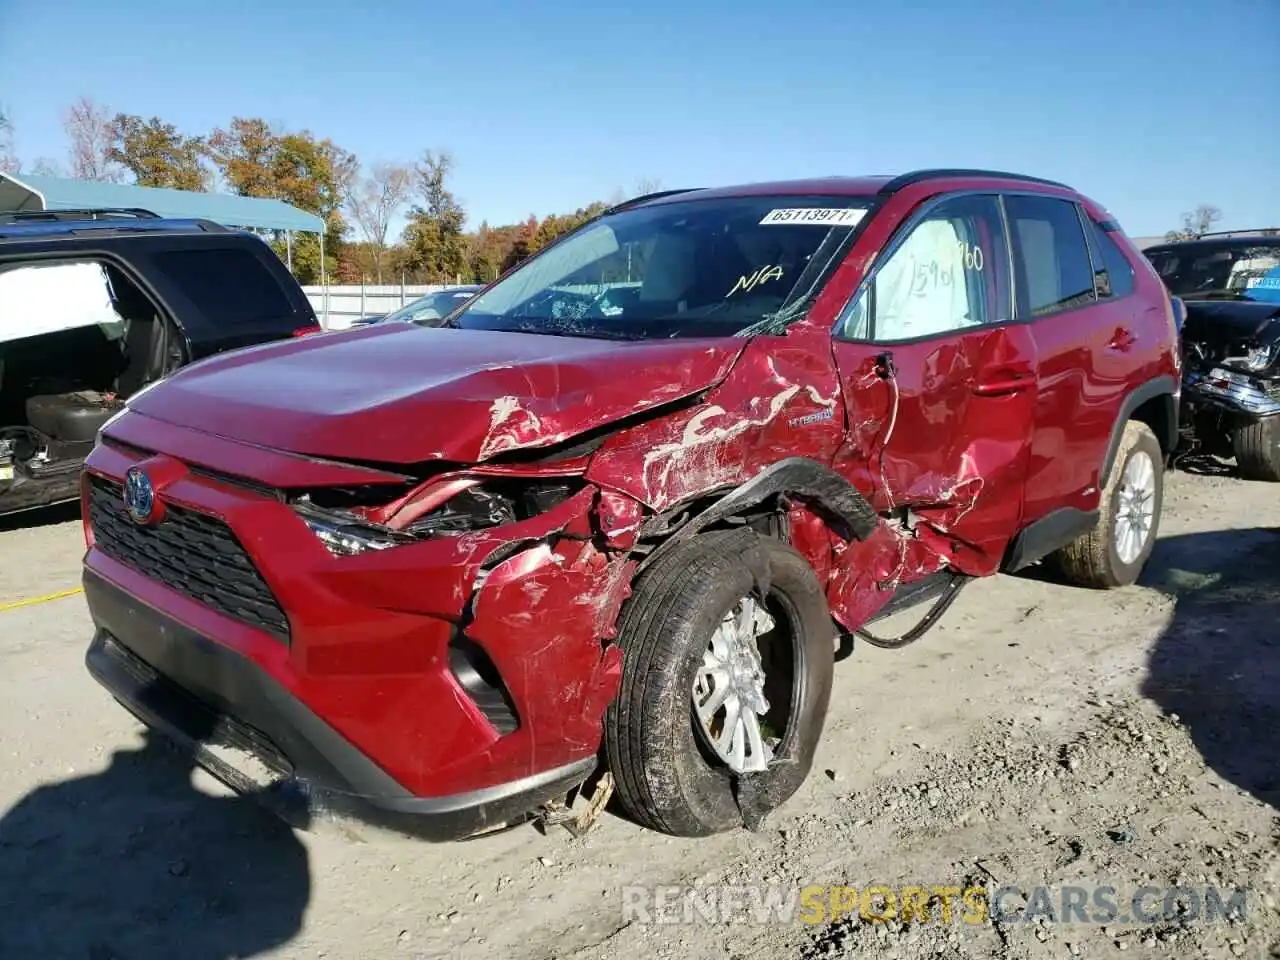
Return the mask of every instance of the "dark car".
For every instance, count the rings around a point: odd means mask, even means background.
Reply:
[[[185,364],[231,349],[321,330],[305,295],[276,255],[258,238],[207,222],[166,220],[138,211],[0,214],[0,514],[76,499],[80,492],[80,471],[100,428],[123,409],[125,401]]]
[[[1171,300],[1152,269],[1104,209],[1065,185],[1016,174],[955,170],[666,192],[622,204],[545,248],[471,300],[442,327],[402,323],[253,349],[177,372],[108,425],[87,465],[85,591],[96,630],[86,661],[96,679],[146,721],[176,737],[229,783],[319,819],[357,817],[431,839],[472,835],[535,817],[560,818],[568,793],[585,792],[596,811],[614,789],[627,813],[653,829],[690,837],[761,823],[807,779],[827,714],[834,667],[859,641],[893,649],[918,639],[970,580],[1046,560],[1066,581],[1102,588],[1131,585],[1150,557],[1161,515],[1164,463],[1177,438],[1179,362]],[[914,606],[922,620],[901,636],[877,634],[874,622]],[[210,729],[231,758],[210,763]]]
[[[1280,235],[1280,231],[1208,235],[1199,239],[1157,245],[1144,251],[1171,292],[1185,303],[1186,317],[1182,333],[1185,378],[1183,411],[1184,451],[1235,459],[1240,475],[1247,479],[1280,482]]]
[[[459,285],[436,291],[425,295],[386,315],[373,315],[360,318],[352,323],[350,327],[358,327],[380,322],[421,322],[428,325],[431,321],[441,321],[472,297],[481,289],[482,285]]]

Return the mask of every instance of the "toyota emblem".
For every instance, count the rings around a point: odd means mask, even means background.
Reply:
[[[136,466],[130,468],[126,474],[123,495],[124,504],[132,519],[139,524],[145,524],[152,520],[155,509],[155,492],[151,480],[143,470]]]

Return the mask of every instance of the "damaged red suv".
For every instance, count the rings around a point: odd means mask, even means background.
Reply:
[[[140,718],[188,747],[213,774],[288,811],[369,821],[432,839],[460,838],[555,812],[599,780],[641,825],[683,836],[758,825],[807,778],[828,709],[834,665],[860,640],[890,649],[918,639],[969,580],[1045,561],[1072,583],[1107,588],[1133,583],[1151,552],[1161,511],[1163,466],[1176,437],[1180,372],[1171,300],[1152,269],[1102,208],[1062,184],[1002,172],[950,170],[665,192],[625,203],[543,250],[431,328],[403,322],[240,351],[193,365],[138,395],[102,431],[82,481],[87,537],[84,584],[96,631],[86,662],[94,677]],[[874,622],[915,605],[917,627],[890,638]]]

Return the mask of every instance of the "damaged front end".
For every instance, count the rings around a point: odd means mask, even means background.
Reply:
[[[1183,331],[1184,387],[1183,437],[1212,453],[1225,453],[1226,436],[1238,426],[1280,414],[1280,307],[1270,304],[1230,301],[1216,302],[1188,302],[1188,319]]]
[[[426,609],[451,621],[452,629],[443,663],[459,709],[488,731],[469,756],[457,756],[452,763],[468,789],[480,789],[579,764],[581,782],[591,777],[600,743],[602,717],[621,680],[621,649],[611,643],[638,562],[628,553],[637,538],[643,507],[629,498],[586,482],[581,472],[585,460],[544,466],[478,467],[440,473],[386,501],[385,489],[347,490],[318,489],[290,497],[287,504],[338,563],[331,576],[340,579],[343,560],[386,566],[378,591],[392,590],[374,601],[398,609]],[[599,779],[585,809],[570,810],[566,802],[581,783],[548,797],[527,815],[580,832],[588,828],[607,800],[611,778]],[[448,546],[451,563],[423,565],[426,551]]]
[[[452,619],[456,628],[447,653],[453,681],[500,738],[519,733],[531,741],[526,747],[531,768],[543,768],[585,755],[599,747],[600,717],[618,682],[619,652],[600,645],[615,636],[615,623],[635,566],[625,550],[636,537],[617,521],[639,512],[639,506],[587,483],[579,473],[520,467],[464,470],[436,475],[388,502],[374,505],[355,491],[316,490],[290,499],[291,508],[332,555],[345,558],[376,554],[398,567],[396,549],[449,543],[456,562],[448,569],[428,570],[405,590],[420,593],[422,604]]]
[[[444,468],[425,476],[250,447],[129,412],[109,426],[89,459],[83,490],[88,541],[84,586],[97,633],[88,661],[92,674],[153,726],[171,732],[176,720],[151,715],[158,698],[131,680],[146,663],[183,703],[192,696],[220,718],[216,730],[244,727],[244,736],[207,735],[199,724],[184,734],[201,764],[234,789],[306,799],[306,814],[286,817],[318,829],[336,821],[356,833],[381,826],[429,839],[460,839],[526,820],[533,811],[556,805],[593,775],[601,742],[602,717],[620,682],[621,652],[613,643],[619,609],[629,594],[641,508],[635,501],[586,481],[583,460]],[[145,476],[157,505],[149,518],[130,514],[125,482]],[[273,771],[268,785],[236,773],[224,760],[231,748],[240,769],[244,748]],[[223,474],[198,464],[217,462],[235,471]],[[142,450],[142,442],[161,444],[168,454]]]

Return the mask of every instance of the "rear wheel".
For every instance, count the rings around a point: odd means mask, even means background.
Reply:
[[[673,549],[643,574],[623,614],[620,631],[624,660],[621,688],[605,717],[605,745],[617,796],[627,813],[643,826],[673,835],[702,836],[744,825],[757,827],[768,813],[790,798],[808,775],[829,702],[833,668],[834,631],[821,586],[806,561],[787,545],[744,531],[711,531]]]
[[[1100,499],[1099,518],[1095,529],[1056,553],[1051,559],[1066,580],[1076,585],[1099,588],[1111,588],[1129,585],[1136,581],[1154,548],[1162,507],[1164,471],[1164,456],[1159,442],[1149,427],[1139,421],[1129,421],[1126,425],[1112,470]]]
[[[1254,422],[1235,430],[1232,435],[1233,448],[1240,474],[1245,479],[1280,483],[1280,416],[1273,416],[1266,419]]]

